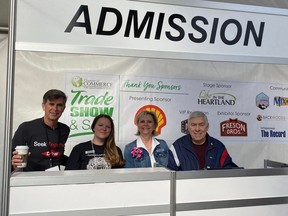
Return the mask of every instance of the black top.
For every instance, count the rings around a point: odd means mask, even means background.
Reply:
[[[117,168],[115,167],[111,167],[111,164],[107,163],[104,158],[104,145],[102,146],[93,145],[91,141],[86,141],[88,142],[81,143],[75,146],[72,150],[68,160],[66,166],[65,170],[69,170],[88,169],[102,169]],[[118,153],[123,160],[122,150],[118,147],[117,146]]]
[[[65,162],[64,148],[70,132],[70,130],[68,126],[62,123],[58,122],[58,126],[55,130],[44,124],[43,118],[39,118],[31,121],[22,123],[16,131],[12,140],[12,148],[14,152],[16,146],[21,145],[28,145],[30,154],[27,163],[27,167],[22,170],[26,171],[43,171],[53,166],[61,165],[65,165],[64,160]]]

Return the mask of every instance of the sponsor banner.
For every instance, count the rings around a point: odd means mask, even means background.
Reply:
[[[185,6],[148,2],[120,0],[107,0],[103,1],[85,0],[72,1],[68,0],[23,0],[17,1],[16,32],[16,50],[25,50],[106,54],[153,57],[190,59],[219,60],[219,56],[223,56],[223,60],[227,61],[231,60],[250,61],[252,57],[261,58],[271,61],[276,57],[279,59],[288,57],[287,49],[288,45],[286,37],[288,30],[288,16],[284,14],[282,16],[257,12],[242,11],[230,4],[226,9],[199,7],[200,3],[195,6]]]
[[[143,110],[154,111],[158,118],[158,126],[156,130],[161,138],[167,140],[170,144],[180,137],[188,133],[188,118],[191,112],[198,110],[203,111],[208,116],[209,124],[209,134],[225,142],[266,142],[287,142],[288,107],[284,98],[288,98],[288,86],[265,83],[221,81],[178,79],[170,79],[158,77],[130,76],[126,75],[120,76],[100,75],[96,73],[75,73],[66,73],[66,91],[68,95],[68,100],[65,114],[65,121],[71,128],[70,141],[82,142],[93,137],[90,126],[94,117],[103,113],[110,115],[114,119],[116,139],[121,144],[133,141],[136,137],[137,128],[135,123],[135,119],[138,113]]]
[[[70,140],[77,142],[82,142],[93,137],[93,133],[91,129],[91,125],[93,121],[94,117],[100,114],[106,114],[112,117],[116,126],[118,125],[118,118],[119,82],[119,76],[95,75],[91,73],[66,73],[66,93],[68,97],[66,108],[64,113],[65,121],[70,127]],[[117,136],[117,130],[116,133]]]
[[[135,124],[135,118],[138,112],[144,109],[154,111],[158,117],[158,131],[159,137],[165,137],[170,140],[174,140],[181,135],[180,128],[181,127],[180,122],[187,117],[186,112],[192,107],[188,105],[193,104],[193,98],[191,98],[189,82],[187,80],[158,78],[152,77],[120,76],[120,112],[124,114],[120,116],[121,128],[119,128],[120,139],[127,141],[133,141],[136,137],[137,128]]]

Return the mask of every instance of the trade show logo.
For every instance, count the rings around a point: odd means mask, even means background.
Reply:
[[[81,87],[88,89],[111,89],[113,87],[113,83],[112,82],[108,82],[100,80],[86,79],[81,78],[83,77],[78,76],[74,76],[71,81],[71,82],[73,86],[78,88]]]
[[[267,108],[269,105],[269,97],[265,94],[262,92],[256,96],[256,106],[261,109],[263,110]]]
[[[237,118],[235,119],[231,119],[224,121],[220,123],[220,130],[221,136],[247,136],[247,123],[243,121],[239,120]]]
[[[92,122],[92,118],[100,114],[104,114],[108,115],[112,117],[114,112],[115,106],[115,97],[114,93],[107,90],[101,91],[95,91],[95,92],[83,90],[71,90],[71,101],[69,105],[69,109],[70,127],[70,133],[69,137],[76,137],[93,134],[90,126]]]
[[[167,122],[165,113],[164,112],[160,107],[153,105],[147,105],[142,107],[136,112],[136,113],[134,117],[134,123],[136,126],[136,118],[140,112],[144,110],[149,111],[151,111],[155,113],[158,120],[158,125],[156,129],[157,134],[160,135],[161,133],[162,128],[166,125]]]
[[[210,90],[202,90],[199,95],[198,100],[198,104],[205,105],[233,105],[231,106],[235,105],[236,101],[236,97],[234,95],[226,93],[210,93]]]
[[[288,104],[288,98],[286,97],[275,96],[274,99],[273,105],[280,106],[278,107],[283,106],[287,106]]]

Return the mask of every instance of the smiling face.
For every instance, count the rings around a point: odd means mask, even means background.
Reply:
[[[105,141],[109,136],[111,132],[112,128],[111,122],[108,118],[102,117],[98,119],[93,129],[94,135],[94,140],[95,142],[104,143]]]
[[[195,117],[190,119],[189,118],[189,123],[188,128],[189,132],[192,137],[192,139],[193,143],[197,145],[201,145],[205,143],[206,139],[206,135],[208,131],[209,127],[209,124],[206,122],[205,121],[204,117]]]
[[[52,100],[48,100],[44,103],[42,104],[42,108],[45,114],[44,115],[44,122],[50,126],[53,126],[53,122],[54,124],[56,123],[57,125],[58,120],[61,116],[63,112],[65,109],[65,100],[62,98],[57,98],[59,99]]]
[[[156,124],[153,118],[150,114],[145,114],[137,121],[137,125],[140,136],[148,136],[146,135],[152,136],[153,132],[156,128]]]

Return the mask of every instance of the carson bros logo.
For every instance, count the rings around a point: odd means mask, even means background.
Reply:
[[[240,120],[236,119],[231,119],[224,121],[220,123],[220,128],[221,136],[247,136],[247,123],[244,122]]]
[[[228,105],[232,106],[235,105],[236,101],[236,97],[234,95],[226,93],[210,93],[210,90],[202,90],[199,95],[198,102],[198,104],[205,105]]]
[[[142,107],[136,112],[136,113],[134,117],[134,123],[136,126],[136,118],[140,112],[145,110],[148,111],[154,112],[156,114],[158,121],[158,125],[156,129],[157,134],[160,135],[161,133],[161,129],[165,126],[167,122],[165,113],[164,112],[160,107],[153,105],[147,105]]]
[[[269,105],[269,97],[265,94],[262,92],[256,96],[256,106],[261,109],[263,110],[267,108]]]

